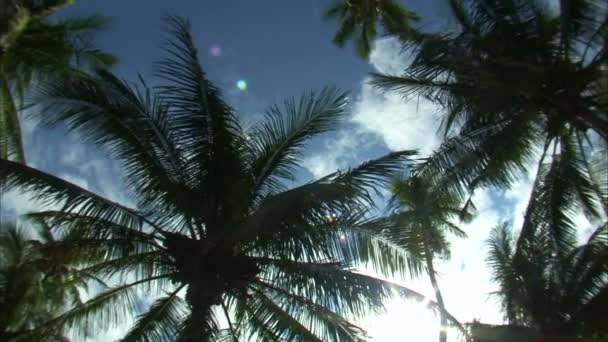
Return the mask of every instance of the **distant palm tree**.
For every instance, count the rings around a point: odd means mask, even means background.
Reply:
[[[494,280],[501,285],[500,293],[506,315],[511,323],[530,327],[539,331],[548,340],[557,340],[557,336],[564,336],[564,341],[578,339],[588,341],[599,337],[608,338],[608,331],[602,318],[608,301],[608,222],[604,220],[591,235],[586,244],[578,246],[577,228],[574,215],[580,213],[581,203],[574,188],[577,180],[570,174],[560,174],[560,168],[555,166],[566,163],[571,154],[557,154],[556,160],[544,163],[539,169],[517,241],[512,240],[507,222],[495,228],[489,240],[490,250],[489,264],[494,271]],[[589,162],[590,178],[596,180],[598,196],[605,209],[608,196],[608,160],[605,148],[599,148]]]
[[[447,233],[451,233],[458,237],[466,237],[466,233],[454,223],[454,218],[469,221],[473,214],[473,208],[469,206],[463,209],[459,198],[453,194],[433,185],[428,179],[414,177],[393,182],[392,188],[393,196],[390,201],[388,208],[392,213],[385,218],[387,224],[381,231],[383,238],[406,251],[408,256],[407,264],[412,276],[419,276],[423,271],[427,273],[432,284],[439,309],[441,328],[438,339],[442,342],[447,341],[447,331],[448,321],[447,312],[436,275],[435,268],[433,262],[436,257],[449,258],[450,251]]]
[[[375,236],[357,228],[375,224],[366,218],[372,203],[370,191],[384,185],[392,173],[401,169],[413,152],[397,152],[289,189],[286,184],[294,180],[306,140],[335,128],[345,116],[346,95],[330,88],[271,108],[264,119],[247,132],[242,129],[232,108],[225,103],[218,89],[208,81],[197,57],[188,22],[177,17],[168,20],[172,37],[166,50],[169,57],[159,63],[159,74],[165,84],[155,89],[127,84],[103,69],[94,76],[67,75],[41,87],[38,103],[48,109],[43,116],[49,123],[60,122],[105,148],[123,167],[125,178],[138,208],[134,210],[39,170],[0,158],[0,178],[11,188],[24,190],[43,200],[63,203],[63,210],[33,214],[70,239],[57,252],[105,257],[105,262],[84,263],[82,271],[103,277],[117,276],[123,282],[53,320],[48,326],[104,329],[109,325],[123,322],[125,316],[140,313],[124,340],[183,341],[256,339],[330,341],[355,340],[365,337],[364,331],[346,318],[365,316],[369,309],[380,309],[393,292],[420,299],[420,295],[405,288],[351,270],[360,261],[382,270],[401,271],[400,265],[381,261],[379,245],[399,256],[404,253],[376,241]],[[153,304],[143,308],[136,293],[142,289]],[[219,317],[225,317],[226,325],[218,323]]]
[[[3,224],[0,228],[0,302],[2,309],[0,313],[0,340],[7,341],[35,340],[37,339],[65,341],[65,338],[55,331],[49,330],[35,331],[55,316],[61,314],[68,306],[81,304],[80,291],[87,286],[87,281],[95,279],[85,276],[70,265],[65,257],[61,260],[56,256],[47,254],[49,249],[62,242],[55,239],[45,225],[31,226],[27,229],[8,224]],[[38,234],[31,230],[38,226]]]
[[[51,21],[46,18],[55,11],[75,1],[38,1],[8,0],[0,4],[0,157],[5,158],[9,157],[20,162],[25,161],[18,112],[22,109],[24,94],[31,83],[50,74],[68,70],[76,65],[97,67],[110,65],[116,62],[114,57],[97,49],[93,45],[92,34],[105,26],[105,19],[95,16],[59,21]]]
[[[349,40],[355,39],[357,52],[361,58],[367,58],[371,50],[371,44],[377,36],[377,26],[380,25],[387,34],[394,35],[405,39],[414,35],[415,29],[410,25],[418,20],[418,16],[413,12],[408,10],[399,4],[398,0],[334,0],[332,4],[328,7],[324,15],[325,19],[337,19],[340,25],[333,41],[338,47],[344,47]]]
[[[542,226],[519,237],[516,243],[513,239],[508,222],[495,227],[489,240],[490,247],[489,264],[493,271],[493,279],[501,285],[500,296],[507,319],[513,325],[529,327],[545,341],[604,341],[608,336],[608,329],[605,323],[605,312],[608,302],[608,222],[599,226],[584,245],[575,246],[576,235],[570,234],[561,238],[570,241],[569,245],[557,247],[553,240],[547,226]]]
[[[382,88],[398,91],[405,95],[419,95],[428,97],[445,108],[443,127],[447,140],[416,171],[428,175],[445,176],[459,189],[473,190],[484,186],[509,187],[534,162],[541,166],[546,160],[553,160],[554,173],[565,176],[559,182],[568,183],[568,190],[593,218],[599,217],[597,184],[589,177],[588,156],[597,140],[608,142],[608,8],[605,1],[561,1],[557,14],[537,1],[519,0],[498,1],[472,0],[454,0],[449,2],[459,27],[455,32],[423,35],[420,40],[410,41],[408,47],[414,50],[414,59],[402,76],[376,74],[373,83]]]

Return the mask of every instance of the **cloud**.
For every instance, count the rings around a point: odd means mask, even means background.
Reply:
[[[498,224],[502,220],[496,209],[497,203],[493,200],[490,191],[486,190],[477,192],[472,199],[478,205],[478,213],[475,219],[469,224],[458,224],[466,232],[468,237],[464,239],[454,238],[450,239],[451,247],[451,258],[443,263],[438,263],[438,268],[440,282],[448,310],[463,322],[469,322],[475,319],[481,319],[485,322],[502,323],[502,314],[498,311],[497,303],[490,293],[496,290],[497,286],[491,282],[490,270],[486,266],[487,246],[486,242],[490,229]]]
[[[425,99],[416,97],[404,99],[401,95],[382,91],[368,84],[369,78],[362,81],[360,92],[352,104],[352,116],[349,123],[332,137],[325,140],[323,146],[314,154],[304,159],[303,166],[316,177],[320,177],[340,169],[353,165],[366,159],[378,157],[388,150],[418,150],[420,154],[425,155],[431,152],[439,145],[440,141],[437,131],[439,125],[438,106]],[[401,48],[397,40],[393,38],[388,38],[376,41],[370,56],[370,62],[376,71],[385,73],[396,74],[402,72],[406,64],[404,57],[400,54]]]
[[[353,106],[353,121],[359,125],[360,130],[372,133],[379,137],[390,150],[419,149],[421,154],[427,154],[434,150],[440,143],[437,131],[440,122],[438,117],[439,107],[424,98],[416,97],[404,98],[400,95],[393,92],[385,92],[369,85],[367,78],[362,84],[360,94]],[[370,56],[370,62],[377,72],[392,74],[398,74],[402,72],[407,64],[407,58],[401,54],[401,47],[395,38],[387,38],[376,42]]]
[[[337,132],[335,136],[329,137],[323,140],[321,148],[314,153],[304,158],[301,165],[308,170],[313,176],[316,179],[334,172],[339,169],[344,169],[351,166],[365,158],[372,148],[374,144],[363,144],[362,142],[366,141],[370,142],[374,139],[370,134],[356,128],[351,126]]]

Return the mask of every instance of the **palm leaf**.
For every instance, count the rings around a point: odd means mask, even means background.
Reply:
[[[286,102],[283,110],[276,106],[270,109],[266,114],[266,119],[253,128],[250,141],[253,151],[252,162],[253,160],[252,171],[255,177],[253,193],[260,199],[284,189],[280,180],[294,180],[295,168],[301,160],[304,144],[308,140],[319,134],[333,130],[343,120],[345,115],[346,93],[342,93],[334,88],[326,88],[317,94],[313,92],[302,97],[297,102],[294,98]]]
[[[315,341],[319,342],[323,341],[299,321],[283,309],[271,299],[262,292],[253,288],[248,304],[251,308],[252,313],[261,321],[264,326],[278,336],[283,340],[298,340]]]
[[[107,148],[113,157],[122,162],[128,184],[138,196],[142,207],[162,208],[167,211],[176,209],[167,203],[187,202],[189,194],[182,163],[182,154],[177,145],[175,135],[168,130],[167,107],[160,99],[154,97],[143,83],[144,90],[134,89],[107,71],[99,70],[95,78],[84,75],[58,77],[39,88],[35,101],[43,106],[44,122],[51,124],[64,123],[69,129],[81,132],[87,140]],[[186,198],[166,198],[175,194],[179,194]],[[168,191],[177,188],[182,191]]]
[[[289,292],[266,283],[262,282],[257,282],[262,292],[292,317],[296,318],[301,324],[307,325],[307,329],[324,341],[335,340],[362,340],[367,336],[363,329],[348,321],[341,316],[305,297],[293,295]]]
[[[191,310],[190,314],[182,320],[178,333],[175,338],[178,342],[179,341],[208,340],[206,339],[214,340],[215,336],[223,333],[217,321],[212,307],[205,305],[198,304],[191,307]]]
[[[86,336],[88,329],[92,327],[97,331],[107,329],[108,327],[115,326],[123,322],[133,312],[138,311],[137,293],[138,287],[157,280],[167,277],[169,275],[161,275],[154,277],[141,279],[137,281],[111,288],[99,294],[92,299],[70,310],[48,322],[42,329],[45,330],[53,330],[62,327],[62,329],[76,329],[75,333],[79,336]],[[84,326],[81,322],[87,322]]]
[[[449,138],[442,143],[440,147],[421,163],[414,168],[414,174],[431,178],[434,184],[441,184],[448,190],[454,190],[462,195],[478,187],[489,186],[502,187],[511,185],[526,169],[527,164],[535,154],[535,145],[539,137],[537,129],[532,123],[521,120],[510,119],[481,128],[475,129],[464,128],[459,135]]]
[[[84,216],[93,217],[138,229],[144,220],[153,227],[153,225],[134,210],[113,202],[71,183],[49,174],[30,167],[6,160],[0,158],[0,181],[4,182],[7,191],[11,189],[20,189],[26,193],[30,193],[33,198],[41,201],[45,204],[62,203],[64,211],[73,211]]]
[[[376,278],[350,271],[345,265],[339,263],[299,262],[284,260],[255,258],[260,264],[271,266],[265,270],[267,274],[263,279],[277,287],[285,290],[295,295],[307,297],[322,306],[342,315],[350,315],[354,317],[363,317],[371,312],[382,312],[384,308],[384,302],[392,297],[395,292],[404,298],[419,301],[427,301],[426,297],[417,292],[402,286]],[[448,320],[456,327],[461,326],[454,317],[447,313]],[[434,301],[430,301],[429,307],[438,311],[437,305]]]
[[[232,109],[223,100],[219,90],[207,79],[198,59],[198,52],[194,45],[189,22],[177,17],[166,18],[173,39],[169,40],[165,49],[168,57],[158,63],[159,70],[158,74],[167,84],[159,88],[163,100],[171,103],[169,110],[172,130],[183,132],[177,143],[187,153],[184,157],[185,169],[200,196],[207,197],[210,215],[214,212],[221,199],[227,202],[232,194],[229,189],[237,188],[236,180],[244,178],[242,174],[244,169],[241,144],[244,140],[244,136]]]
[[[185,308],[181,298],[177,294],[185,286],[180,286],[176,290],[164,297],[157,299],[145,313],[139,316],[136,323],[122,339],[122,341],[171,341],[178,330],[181,320],[185,313]]]
[[[3,76],[0,79],[0,158],[7,159],[12,159],[22,163],[25,161],[25,156],[22,144],[21,131],[18,114],[18,110],[15,105],[16,99],[12,97],[10,86]]]
[[[518,286],[517,280],[517,273],[513,268],[512,259],[514,252],[513,247],[514,243],[510,229],[510,222],[504,222],[494,227],[491,231],[490,236],[486,242],[489,247],[489,252],[486,261],[492,272],[492,280],[501,286],[499,293],[502,297],[503,309],[508,320],[513,323],[517,322],[516,310],[513,301],[516,298]]]

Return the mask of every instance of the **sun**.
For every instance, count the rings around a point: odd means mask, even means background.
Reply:
[[[424,342],[428,341],[436,342],[438,338],[440,326],[439,319],[422,303],[400,299],[394,299],[386,304],[387,311],[385,314],[369,316],[360,324],[367,331],[374,341],[379,342],[394,342],[411,341]]]

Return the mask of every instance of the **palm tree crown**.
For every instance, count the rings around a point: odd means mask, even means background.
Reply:
[[[92,16],[52,22],[46,18],[56,10],[75,1],[3,1],[0,9],[0,157],[25,162],[18,112],[23,108],[24,94],[29,86],[35,79],[39,80],[53,73],[64,72],[74,67],[107,66],[116,63],[116,59],[111,55],[103,52],[93,46],[93,34],[105,26],[106,20],[97,16]]]
[[[427,96],[445,107],[443,126],[447,139],[423,167],[434,175],[449,175],[454,184],[470,189],[482,186],[509,186],[537,155],[549,158],[562,161],[562,173],[570,173],[580,189],[594,187],[589,185],[586,155],[595,134],[602,140],[608,139],[608,104],[606,95],[608,74],[606,45],[608,12],[604,1],[563,1],[557,14],[535,1],[512,0],[503,1],[455,0],[449,1],[460,30],[443,34],[425,34],[418,40],[408,42],[414,53],[413,61],[403,76],[376,75],[374,82],[378,86],[399,91],[405,95],[416,94]]]
[[[57,245],[63,242],[54,238],[47,226],[42,223],[29,225],[28,229],[5,223],[0,228],[0,301],[2,308],[0,315],[0,340],[21,340],[26,336],[37,339],[64,341],[65,339],[60,333],[45,330],[42,336],[36,330],[44,326],[46,322],[65,311],[66,306],[81,303],[81,290],[87,288],[87,281],[96,281],[95,277],[91,277],[73,267],[78,263],[78,256],[73,256],[69,259],[48,253]],[[32,229],[38,234],[32,234]]]
[[[490,247],[489,264],[493,271],[494,280],[501,285],[500,296],[507,319],[512,324],[530,327],[536,330],[548,340],[562,341],[571,341],[575,340],[588,341],[594,338],[608,337],[608,331],[602,319],[608,300],[608,282],[606,278],[608,271],[608,224],[604,223],[598,227],[585,244],[578,246],[570,246],[556,250],[549,231],[541,227],[526,236],[520,236],[516,244],[509,230],[509,224],[505,223],[494,228],[489,240]],[[569,239],[576,240],[575,235]]]
[[[345,117],[346,95],[331,88],[271,108],[264,119],[247,132],[242,129],[232,108],[224,102],[218,89],[206,79],[186,20],[170,17],[168,26],[173,38],[168,42],[167,58],[159,63],[159,75],[165,84],[151,90],[144,83],[134,86],[101,69],[95,75],[79,74],[60,75],[43,87],[34,100],[44,108],[44,119],[49,123],[63,123],[107,149],[114,159],[122,163],[126,181],[137,202],[137,209],[118,204],[56,177],[17,163],[0,159],[0,178],[9,186],[33,193],[39,199],[62,204],[62,210],[31,214],[66,237],[56,252],[92,257],[92,262],[82,262],[82,271],[102,277],[119,276],[125,282],[107,290],[49,322],[48,326],[72,327],[75,322],[95,323],[98,329],[117,322],[133,312],[141,313],[124,340],[173,340],[190,341],[253,338],[268,340],[357,340],[366,334],[346,318],[362,316],[370,309],[382,309],[382,301],[396,290],[403,295],[423,298],[414,292],[350,270],[354,262],[369,262],[379,270],[399,272],[405,263],[389,264],[378,254],[388,248],[399,257],[404,255],[375,238],[372,228],[376,222],[366,218],[372,203],[370,190],[385,184],[392,173],[400,170],[413,152],[396,152],[288,190],[284,181],[293,179],[307,139],[332,129]],[[150,306],[140,307],[136,295],[141,290],[159,294]],[[222,326],[218,317],[225,317],[228,322]]]
[[[436,272],[433,262],[436,257],[449,258],[450,252],[447,232],[459,237],[466,237],[465,233],[452,221],[456,218],[467,221],[471,219],[473,214],[473,207],[469,205],[462,209],[460,198],[454,194],[434,185],[430,179],[415,177],[397,180],[392,185],[393,196],[390,201],[388,208],[392,213],[386,218],[388,222],[388,228],[384,228],[382,236],[407,252],[409,269],[413,276],[417,276],[423,272],[427,273],[432,284],[440,311],[439,315],[441,319],[440,341],[446,342],[447,338],[446,328],[448,324],[446,311],[443,299],[436,276]]]
[[[494,228],[489,239],[490,248],[489,265],[492,269],[494,280],[501,285],[500,295],[505,313],[510,323],[530,327],[549,339],[557,340],[559,336],[568,341],[579,338],[586,341],[599,336],[608,336],[605,324],[601,322],[603,308],[608,302],[608,258],[608,223],[602,218],[591,222],[601,222],[585,244],[579,246],[575,216],[584,208],[572,187],[576,179],[570,174],[561,174],[558,166],[568,156],[558,155],[557,160],[540,165],[518,238],[514,240],[509,230],[509,223],[504,223]],[[596,150],[589,162],[590,178],[595,180],[597,195],[605,214],[608,195],[608,161],[605,148]]]
[[[367,58],[371,50],[371,44],[377,35],[377,25],[381,25],[387,34],[396,35],[402,38],[408,38],[414,34],[414,30],[410,24],[418,20],[417,15],[403,7],[396,0],[335,0],[327,9],[324,15],[326,19],[331,19],[336,18],[339,22],[339,27],[334,37],[333,41],[337,46],[341,47],[345,46],[348,41],[352,39],[356,39],[356,49],[360,58]]]

